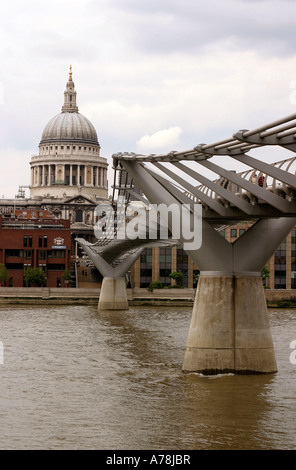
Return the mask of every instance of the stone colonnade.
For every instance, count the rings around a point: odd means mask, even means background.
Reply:
[[[58,163],[54,164],[37,164],[31,167],[31,187],[50,186],[54,184],[59,184],[72,186],[83,185],[81,186],[102,187],[107,188],[107,167],[80,163],[74,164],[61,164]]]

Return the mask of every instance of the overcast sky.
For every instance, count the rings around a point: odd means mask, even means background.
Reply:
[[[111,154],[121,151],[132,151],[146,154],[189,149],[201,143],[210,143],[229,137],[239,129],[250,129],[296,112],[296,2],[292,0],[138,0],[52,0],[47,2],[38,0],[0,0],[1,9],[0,22],[0,156],[1,160],[0,197],[14,197],[20,185],[30,183],[29,161],[32,155],[37,154],[43,128],[52,117],[60,112],[70,64],[72,64],[79,112],[87,117],[95,126],[101,146],[101,153],[112,165]]]

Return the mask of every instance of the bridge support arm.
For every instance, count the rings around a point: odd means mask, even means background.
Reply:
[[[201,270],[231,270],[231,245],[215,230],[204,220],[202,220],[202,248],[198,250],[185,250]],[[178,204],[181,212],[181,205],[178,200],[149,173],[142,165],[137,162],[132,162],[122,161],[123,165],[134,180],[142,189],[151,204],[158,204],[162,203],[168,206],[172,204]],[[188,240],[183,238],[181,229],[179,240],[182,245]],[[194,216],[191,213],[191,222]],[[171,230],[170,220],[168,222]]]
[[[234,272],[243,272],[256,271],[261,272],[262,269],[280,245],[285,238],[296,224],[296,219],[292,217],[280,217],[282,218],[268,219],[261,219],[250,228],[240,237],[233,244],[233,254]]]

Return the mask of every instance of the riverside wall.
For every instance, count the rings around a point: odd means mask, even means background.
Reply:
[[[97,304],[100,296],[100,288],[37,288],[33,287],[27,288],[14,288],[0,287],[0,304],[32,304],[36,303],[53,304],[59,305],[66,304]],[[145,288],[127,289],[128,301],[130,305],[140,305],[189,306],[193,304],[195,295],[195,289],[155,289],[152,293]],[[268,307],[286,306],[291,307],[296,306],[296,290],[272,290],[266,289],[265,294]]]

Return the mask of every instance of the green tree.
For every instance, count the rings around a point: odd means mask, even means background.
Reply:
[[[0,264],[0,282],[1,286],[5,286],[5,285],[9,280],[10,277],[6,267],[4,264]]]
[[[261,277],[263,281],[270,277],[270,269],[269,271],[267,264],[261,271]]]
[[[69,269],[65,269],[64,273],[62,275],[62,279],[67,286],[69,282],[72,278],[71,274]]]
[[[33,268],[29,267],[25,270],[24,275],[24,280],[27,287],[39,287],[44,286],[46,281],[46,277],[44,272],[42,269],[38,268]]]
[[[162,289],[163,287],[162,283],[158,280],[154,281],[153,281],[149,284],[148,291],[153,292],[154,289]]]
[[[184,274],[180,272],[174,272],[170,274],[169,275],[170,278],[175,280],[176,282],[177,287],[182,287],[183,283]]]

